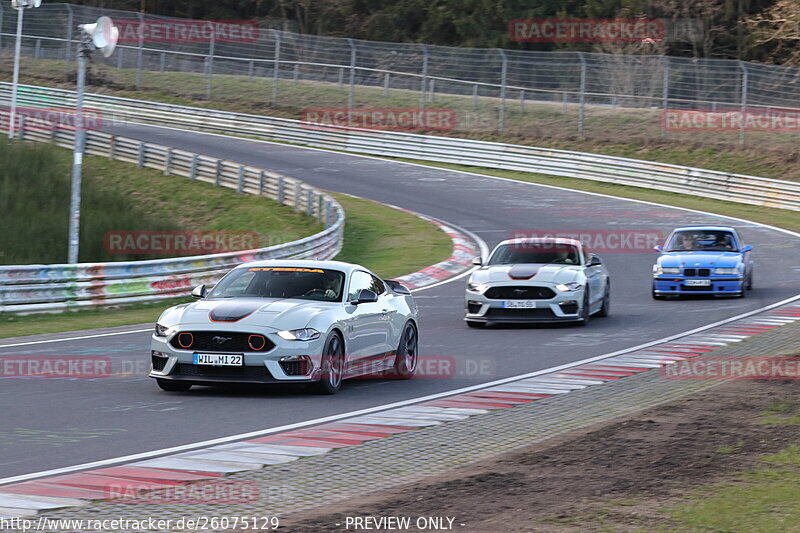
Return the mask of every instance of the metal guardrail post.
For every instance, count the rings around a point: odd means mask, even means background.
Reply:
[[[165,52],[161,52],[160,57],[159,73],[165,73],[166,67],[166,54]]]
[[[72,5],[67,2],[66,6],[68,13],[67,19],[65,53],[65,72],[69,74],[71,60],[72,60],[71,54],[72,48],[72,39],[74,28],[74,17]]]
[[[123,55],[125,48],[120,47],[115,50],[117,57],[117,69],[121,70],[123,67]]]
[[[18,137],[21,141],[25,139],[25,133],[26,117],[23,115],[19,115],[18,125]]]
[[[472,103],[474,108],[477,109],[478,107],[478,85],[474,83],[472,93]]]
[[[525,112],[525,90],[520,90],[520,99],[519,97],[520,112],[523,113]]]
[[[299,64],[296,63],[293,67],[293,84],[295,84],[296,85],[299,81]]]
[[[313,216],[314,200],[314,194],[312,189],[306,189],[306,214],[309,216]]]
[[[294,189],[294,210],[297,211],[299,210],[301,206],[300,201],[301,203],[301,193],[300,195],[301,190],[300,183],[296,181]]]
[[[423,55],[422,73],[420,93],[420,108],[423,109],[425,108],[427,84],[429,56],[428,48],[426,44],[421,44]]]
[[[146,142],[139,142],[137,165],[139,167],[144,167],[145,161]]]
[[[749,78],[746,63],[742,62],[738,62],[742,73],[741,84],[741,94],[740,98],[741,106],[741,125],[739,135],[739,145],[742,146],[745,144],[746,130],[746,126],[747,120],[746,120],[748,101],[748,86]]]
[[[285,185],[283,177],[278,177],[277,182],[277,202],[282,206],[285,202]]]
[[[340,67],[338,70],[338,89],[343,91],[344,87],[344,68]]]
[[[436,98],[435,91],[435,79],[431,79],[430,81],[429,92],[429,98],[430,102],[435,102]]]
[[[266,180],[266,175],[265,171],[261,170],[259,174],[259,195],[263,195],[264,193],[265,186]]]
[[[199,162],[199,155],[194,154],[192,158],[190,170],[189,175],[189,180],[197,180],[197,173]]]
[[[221,158],[216,160],[215,175],[215,179],[214,184],[215,186],[219,186],[220,184],[222,172],[222,162]]]
[[[583,52],[577,52],[580,59],[581,65],[580,87],[579,100],[579,108],[578,129],[579,135],[584,136],[585,116],[585,97],[586,89],[587,67],[585,58]]]
[[[173,154],[173,148],[171,147],[167,149],[165,157],[164,169],[163,172],[165,176],[171,175],[171,170]]]
[[[331,226],[331,205],[330,201],[326,201],[325,204],[325,217],[324,224],[326,228]]]
[[[245,168],[242,164],[239,167],[237,179],[237,193],[242,194],[244,190],[245,172]]]
[[[390,75],[387,71],[384,76],[383,96],[387,98],[388,94],[390,83]]]
[[[279,78],[280,64],[281,42],[280,33],[276,30],[271,30],[273,35],[275,38],[275,44],[273,66],[273,81],[271,102],[274,106],[277,102],[279,91]]]
[[[109,144],[109,158],[110,160],[114,160],[116,156],[117,138],[117,137],[113,135],[110,137]],[[53,131],[55,132],[55,128]]]
[[[41,39],[36,39],[35,43],[34,56],[35,59],[38,60],[41,58]]]
[[[249,61],[248,68],[248,78],[253,78],[254,75],[255,63],[254,61]]]
[[[323,215],[324,211],[323,210],[324,200],[323,195],[319,194],[318,196],[317,194],[316,211],[316,217],[318,221],[322,222],[323,220]]]
[[[142,82],[143,57],[144,37],[145,30],[144,26],[146,24],[143,12],[138,14],[139,22],[139,34],[137,55],[136,64],[136,70],[135,85],[136,89],[140,89]]]
[[[348,96],[348,103],[347,105],[349,111],[354,107],[354,91],[355,79],[356,55],[356,47],[354,43],[353,39],[348,38],[347,40],[351,50],[350,63],[349,81]]]
[[[661,132],[661,138],[667,138],[668,134],[666,124],[667,115],[669,106],[669,87],[670,67],[669,56],[662,56],[662,68],[663,72],[662,83],[662,109]]]
[[[505,132],[505,122],[506,100],[507,71],[508,67],[507,55],[503,49],[497,49],[500,54],[502,63],[501,72],[500,103],[498,129],[501,134]]]

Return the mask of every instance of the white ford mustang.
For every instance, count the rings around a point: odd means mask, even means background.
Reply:
[[[407,379],[415,375],[418,359],[418,334],[417,307],[408,289],[396,281],[384,280],[360,265],[332,261],[268,260],[239,265],[223,277],[209,293],[203,284],[192,292],[200,301],[175,306],[165,310],[157,321],[151,343],[152,377],[166,391],[185,391],[195,384],[210,385],[243,382],[257,383],[296,382],[307,383],[318,392],[332,394],[339,390],[343,379],[366,375],[379,374]]]
[[[610,281],[608,273],[599,257],[586,251],[578,240],[560,238],[529,238],[503,241],[495,248],[485,264],[478,257],[473,262],[480,266],[469,278],[466,290],[466,324],[471,327],[479,327],[493,323],[545,322],[569,322],[588,323],[592,315],[607,316],[610,310]]]

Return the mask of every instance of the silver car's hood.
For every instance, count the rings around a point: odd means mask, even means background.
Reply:
[[[221,329],[230,329],[231,325],[237,328],[249,326],[269,327],[278,330],[304,328],[317,314],[336,309],[342,305],[340,302],[325,302],[295,299],[238,298],[203,300],[166,309],[157,322],[165,326],[195,327],[202,326]]]
[[[505,265],[485,266],[475,271],[472,275],[471,280],[476,283],[498,283],[502,282],[519,283],[568,283],[574,281],[581,274],[583,267],[575,265],[529,264],[519,264],[515,265]]]

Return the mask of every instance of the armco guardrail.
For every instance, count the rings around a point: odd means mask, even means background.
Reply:
[[[300,121],[180,106],[93,94],[87,96],[87,105],[102,110],[106,118],[122,121],[176,127],[309,145],[353,152],[530,172],[642,187],[755,205],[800,210],[800,183],[639,160],[585,153],[508,144],[395,132],[364,130],[331,126],[317,126]],[[74,106],[75,92],[41,87],[26,86],[20,96],[20,106]],[[9,99],[9,84],[3,83],[0,87],[0,103]]]
[[[295,241],[259,249],[188,257],[141,261],[71,264],[0,266],[0,312],[35,312],[64,310],[68,308],[155,300],[187,294],[191,288],[202,283],[213,284],[230,269],[243,262],[261,259],[292,258],[331,259],[341,251],[345,216],[342,208],[335,199],[296,179],[269,171],[179,150],[95,131],[87,134],[87,153],[108,157],[163,171],[165,175],[172,174],[235,189],[240,193],[253,194],[270,198],[316,218],[325,224],[325,229],[317,234]],[[29,128],[23,119],[19,133],[24,140],[55,142],[58,146],[73,147],[74,132],[64,131],[46,132]],[[2,119],[7,123],[7,114],[3,114]]]

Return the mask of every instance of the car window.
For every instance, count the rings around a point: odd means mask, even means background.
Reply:
[[[382,280],[374,276],[370,276],[372,280],[371,290],[379,295],[385,293],[385,286]]]
[[[368,273],[361,271],[356,271],[351,275],[350,286],[348,293],[348,300],[353,300],[357,299],[359,294],[362,289],[373,290],[373,277]]]
[[[267,266],[236,269],[229,273],[217,284],[209,295],[210,298],[227,298],[241,296],[267,298],[290,298],[325,301],[341,301],[344,283],[344,274],[339,271],[315,268],[283,266]]]
[[[580,252],[576,246],[570,244],[554,243],[514,243],[500,246],[494,252],[488,262],[489,265],[532,263],[557,264],[580,264]]]
[[[687,230],[675,232],[667,245],[667,251],[737,251],[737,246],[736,239],[730,231],[704,230]]]

